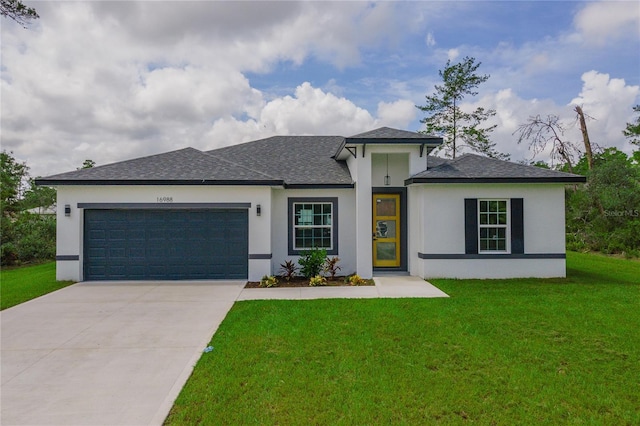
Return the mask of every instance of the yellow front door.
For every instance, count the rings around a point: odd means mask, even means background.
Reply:
[[[400,194],[373,194],[373,267],[396,267],[400,266]]]

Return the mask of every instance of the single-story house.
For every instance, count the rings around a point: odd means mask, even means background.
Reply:
[[[57,278],[75,280],[128,280],[259,279],[265,275],[277,274],[284,260],[297,260],[301,252],[313,247],[325,247],[330,256],[339,256],[342,272],[369,278],[381,271],[425,277],[489,278],[566,276],[564,186],[586,181],[580,176],[468,154],[449,160],[428,155],[443,142],[441,138],[386,127],[353,136],[277,136],[204,152],[191,148],[41,178],[37,184],[57,187]]]

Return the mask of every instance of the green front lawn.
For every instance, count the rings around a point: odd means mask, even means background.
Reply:
[[[398,299],[282,301],[249,301],[236,303],[210,342],[214,350],[203,355],[167,419],[166,424],[455,424],[471,421],[480,424],[640,424],[640,263],[592,255],[568,253],[568,279],[487,280],[483,281],[433,280],[451,299]]]
[[[5,309],[27,301],[67,286],[73,283],[73,281],[56,281],[56,262],[50,262],[48,263],[5,270],[0,270],[0,309]]]

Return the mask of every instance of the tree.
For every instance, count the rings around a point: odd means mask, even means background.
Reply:
[[[490,75],[478,75],[476,71],[482,63],[475,63],[475,58],[465,57],[462,62],[453,64],[448,60],[444,69],[438,72],[445,84],[435,86],[435,94],[426,96],[426,106],[415,106],[429,115],[420,121],[426,126],[422,133],[443,135],[445,149],[451,152],[453,159],[461,148],[459,141],[475,151],[494,158],[508,159],[508,155],[502,154],[495,150],[495,143],[490,142],[489,135],[497,126],[481,127],[484,122],[496,114],[496,110],[479,107],[469,113],[461,110],[460,104],[466,95],[474,96],[478,93],[475,89],[482,83],[486,82]]]
[[[26,28],[26,25],[32,20],[40,18],[35,9],[24,5],[20,0],[0,0],[0,14],[13,20]]]
[[[92,168],[94,167],[96,163],[93,160],[89,159],[85,159],[82,166],[80,169],[85,169]]]
[[[583,143],[585,147],[585,153],[589,170],[592,170],[594,163],[592,150],[584,113],[581,107],[576,105],[574,110],[577,114],[577,118],[580,124],[580,127],[583,138]]]
[[[47,206],[55,202],[56,193],[53,188],[36,187],[34,179],[29,179],[27,164],[16,161],[11,152],[2,151],[0,155],[1,201],[2,212],[0,216],[0,265],[10,265],[39,260],[50,260],[55,257],[56,235],[56,217],[48,217],[30,213],[24,210],[32,207]],[[25,191],[26,184],[30,185],[30,189]]]
[[[524,141],[529,141],[529,148],[533,154],[533,158],[540,153],[544,151],[550,142],[552,146],[550,154],[552,165],[555,161],[560,160],[567,166],[570,172],[573,172],[574,157],[580,153],[579,149],[571,142],[565,140],[564,135],[565,129],[558,115],[548,115],[544,118],[539,115],[529,117],[528,122],[520,125],[514,133],[518,135],[518,145]]]
[[[29,179],[29,189],[25,192],[21,201],[20,202],[20,206],[22,210],[28,210],[34,208],[40,208],[45,209],[55,204],[57,193],[55,188],[43,186],[39,186],[35,184],[35,179]]]
[[[577,191],[568,191],[566,195],[567,239],[568,248],[576,250],[596,250],[608,253],[625,253],[631,256],[640,256],[640,187],[640,167],[623,152],[613,148],[608,148],[593,157],[593,169],[588,170],[586,164],[588,160],[584,156],[575,166],[586,173],[588,184]]]
[[[639,113],[634,122],[630,123],[627,123],[625,130],[623,130],[623,133],[626,138],[630,139],[630,143],[640,146],[640,104],[633,107],[634,112]]]
[[[0,189],[2,214],[3,216],[17,210],[19,199],[21,198],[26,179],[28,178],[28,166],[24,163],[20,163],[9,153],[3,150],[0,154]]]
[[[550,114],[544,118],[539,115],[529,117],[528,122],[520,125],[514,133],[518,135],[518,145],[524,141],[529,141],[529,148],[533,153],[533,157],[544,151],[549,143],[552,145],[550,155],[552,163],[557,160],[562,160],[569,172],[573,173],[573,169],[574,159],[581,156],[581,152],[576,143],[564,139],[565,126],[558,115]],[[581,132],[586,155],[586,163],[589,170],[593,169],[594,162],[592,148],[588,133],[584,112],[580,106],[575,106],[576,118],[579,124]]]

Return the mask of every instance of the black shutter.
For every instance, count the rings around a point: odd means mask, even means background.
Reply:
[[[465,254],[478,254],[478,214],[477,210],[478,206],[477,199],[465,199]]]
[[[513,198],[511,201],[511,254],[524,254],[524,234],[523,211],[523,198]]]

